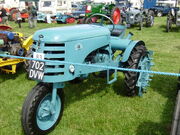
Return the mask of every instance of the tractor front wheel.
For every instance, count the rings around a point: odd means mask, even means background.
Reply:
[[[55,127],[59,122],[61,118],[63,113],[64,103],[64,96],[63,91],[62,89],[58,89],[57,92],[57,94],[54,105],[53,104],[51,101],[52,101],[52,85],[47,84],[43,83],[40,83],[36,85],[28,95],[24,103],[22,110],[22,115],[21,120],[24,132],[28,135],[43,135],[48,133],[54,129]]]
[[[144,87],[148,86],[148,81],[150,80],[149,78],[149,74],[144,72],[140,73],[131,71],[126,71],[125,73],[124,71],[125,79],[125,85],[127,89],[127,95],[130,96],[134,96],[140,94],[141,90],[142,92]],[[131,54],[128,60],[125,64],[125,68],[133,69],[146,70],[150,70],[151,64],[150,58],[148,57],[148,53],[146,47],[143,45],[139,45],[135,46],[131,53]],[[140,84],[140,86],[137,85]]]

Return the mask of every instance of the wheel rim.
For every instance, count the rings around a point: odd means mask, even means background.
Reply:
[[[41,101],[38,107],[36,115],[36,119],[38,127],[42,130],[44,130],[44,131],[49,129],[55,124],[59,117],[61,109],[61,101],[59,95],[57,95],[56,100],[55,107],[53,112],[52,114],[52,109],[53,107],[51,103],[52,96],[53,95],[49,93],[49,94],[46,95]]]
[[[149,81],[151,80],[150,78],[150,74],[145,72],[140,72],[139,75],[138,80],[136,85],[139,89],[139,94],[141,97],[142,93],[143,92],[147,89],[145,89],[148,85],[149,87]],[[149,71],[153,64],[152,65],[151,58],[152,60],[151,56],[154,54],[152,52],[148,52],[147,55],[141,58],[138,65],[138,69],[143,70]]]
[[[113,20],[114,24],[118,24],[120,20],[120,11],[117,7],[114,11],[113,16]]]

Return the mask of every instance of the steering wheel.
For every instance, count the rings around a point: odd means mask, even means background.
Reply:
[[[112,19],[109,17],[103,14],[97,13],[94,14],[89,17],[87,22],[86,23],[88,24],[93,23],[92,20],[92,18],[96,16],[100,16],[103,17],[102,19],[101,17],[101,25],[103,26],[104,19],[103,21],[103,18],[104,18],[108,19],[111,23],[113,26],[111,30],[109,31],[111,32],[115,29],[115,25]]]

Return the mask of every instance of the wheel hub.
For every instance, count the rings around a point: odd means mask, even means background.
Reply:
[[[51,102],[49,101],[44,101],[46,102],[42,103],[38,112],[38,119],[43,121],[44,120],[48,120],[51,116],[52,115],[51,112]]]
[[[60,114],[61,108],[61,101],[59,95],[57,95],[56,100],[54,106],[52,103],[52,93],[51,95],[50,93],[46,95],[41,101],[38,107],[36,114],[36,119],[38,127],[42,130],[46,130],[51,128],[56,122],[57,121]]]

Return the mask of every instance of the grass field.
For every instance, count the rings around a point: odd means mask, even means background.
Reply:
[[[106,85],[106,79],[96,78],[91,75],[87,80],[80,84],[71,84],[67,83],[64,89],[65,95],[65,105],[64,114],[59,124],[51,134],[52,135],[169,135],[172,117],[174,108],[176,93],[177,77],[154,75],[153,79],[147,92],[143,97],[137,97],[129,98],[125,96],[123,79],[123,75],[121,72],[119,75],[118,81],[111,85]],[[35,86],[36,82],[27,79],[26,74],[23,68],[20,68],[16,74],[12,75],[10,74],[0,73],[0,135],[23,135],[20,119],[21,113],[21,107],[28,92]],[[127,32],[132,31],[134,35],[133,39],[136,39],[145,41],[147,48],[155,52],[153,61],[155,65],[152,70],[158,71],[175,72],[179,72],[180,66],[180,30],[174,28],[174,32],[166,33],[165,31],[166,17],[155,18],[155,26],[151,28],[143,28],[142,32],[135,27],[127,30]],[[11,25],[15,31],[21,32],[28,36],[34,33],[36,30],[48,27],[64,26],[59,24],[38,24],[38,27],[34,29],[29,29],[27,23],[23,23],[21,29],[18,28],[18,25],[11,22]]]

